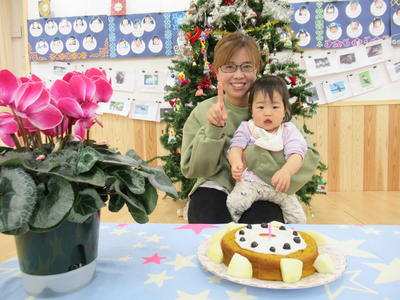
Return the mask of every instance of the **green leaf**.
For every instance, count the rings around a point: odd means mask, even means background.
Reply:
[[[37,191],[35,183],[30,175],[21,168],[15,168],[1,167],[0,176],[0,232],[16,230],[22,227],[26,227],[34,209],[37,201]]]
[[[137,194],[143,194],[145,191],[145,178],[141,175],[133,170],[129,169],[125,170],[120,170],[113,172],[113,175],[121,181],[132,193]]]
[[[117,212],[120,211],[125,203],[125,202],[124,198],[119,195],[115,194],[111,195],[109,200],[108,203],[108,207],[109,211],[113,212]]]
[[[84,183],[100,187],[103,187],[105,184],[106,176],[102,169],[98,167],[94,167],[96,168],[93,168],[89,171],[88,172],[77,175],[72,174],[64,172],[66,170],[62,168],[57,168],[47,173],[49,174],[53,174],[61,177],[69,181],[70,182],[77,182]]]
[[[104,202],[102,201],[100,196],[95,189],[88,188],[79,192],[75,200],[73,207],[70,212],[68,216],[68,220],[72,222],[78,223],[82,223],[89,217],[105,206]]]
[[[150,176],[149,175],[148,179],[152,185],[156,188],[169,194],[176,198],[178,197],[176,190],[168,176],[167,176],[162,168],[162,167],[153,168],[147,167],[149,168],[146,168],[145,172],[149,172]]]
[[[154,210],[156,206],[158,198],[158,194],[156,189],[149,183],[146,183],[146,188],[145,192],[141,195],[137,195],[137,196],[141,201],[145,208],[147,214],[151,214]]]
[[[74,193],[71,184],[63,178],[57,177],[56,176],[50,178],[47,184],[47,194],[40,195],[40,199],[39,204],[30,222],[30,224],[35,230],[40,229],[40,231],[54,227],[62,221],[68,213],[73,205],[74,201]]]
[[[144,224],[142,223],[147,223],[149,220],[147,214],[142,210],[134,206],[129,203],[126,203],[129,211],[131,215],[137,223]]]
[[[133,194],[128,191],[127,190],[126,194],[122,191],[119,180],[118,182],[117,180],[113,185],[113,187],[117,193],[119,195],[124,199],[133,218],[139,223],[144,223],[148,221],[148,219],[146,209],[139,199]]]
[[[123,166],[134,167],[138,167],[139,163],[135,160],[128,156],[124,156],[118,153],[114,153],[116,154],[103,154],[101,158],[100,157],[99,162],[110,165]]]
[[[89,171],[101,157],[100,153],[97,152],[97,151],[90,147],[86,147],[80,151],[78,160],[77,165],[77,173],[80,174]]]

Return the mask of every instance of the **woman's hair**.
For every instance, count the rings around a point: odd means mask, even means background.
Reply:
[[[281,95],[283,101],[285,112],[285,116],[283,121],[286,122],[290,121],[292,117],[291,105],[289,102],[289,92],[285,81],[280,77],[272,75],[265,75],[255,81],[249,91],[249,98],[248,102],[249,112],[250,118],[252,115],[252,107],[255,95],[261,93],[264,95],[268,95],[270,100],[273,101],[273,95],[275,91]]]
[[[214,59],[213,64],[216,71],[217,69],[223,65],[228,63],[237,50],[244,48],[246,49],[251,60],[254,64],[258,73],[260,71],[261,63],[261,59],[260,50],[255,40],[251,37],[247,35],[243,34],[239,32],[235,32],[225,36],[220,40],[219,40],[214,49]]]

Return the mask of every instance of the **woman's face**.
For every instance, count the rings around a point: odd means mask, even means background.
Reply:
[[[222,72],[221,67],[217,71],[217,75],[218,81],[222,82],[224,91],[225,91],[227,97],[232,104],[239,106],[246,107],[248,99],[248,91],[250,87],[256,78],[256,68],[250,72],[244,72],[238,67],[234,73],[228,73]],[[253,62],[248,54],[247,50],[244,48],[239,48],[234,54],[226,64],[228,65],[232,64],[233,65],[240,66],[245,63],[249,63],[253,64]]]

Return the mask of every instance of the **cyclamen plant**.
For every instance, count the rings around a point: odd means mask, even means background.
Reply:
[[[48,89],[40,78],[36,76],[18,78],[8,70],[0,70],[0,105],[8,108],[9,112],[0,112],[0,139],[9,147],[0,147],[0,232],[11,234],[20,234],[29,231],[46,231],[58,226],[65,218],[73,222],[83,222],[108,202],[109,211],[117,212],[126,204],[135,222],[144,223],[148,221],[148,216],[154,209],[158,200],[157,188],[174,197],[178,196],[175,189],[161,167],[153,168],[149,166],[132,150],[123,155],[103,144],[98,144],[89,138],[90,128],[96,123],[100,124],[96,114],[100,102],[108,102],[112,96],[113,90],[105,72],[94,67],[83,72],[69,72]]]

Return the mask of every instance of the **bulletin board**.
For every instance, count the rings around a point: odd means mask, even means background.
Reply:
[[[119,28],[124,21],[125,16],[110,16],[110,0],[98,0],[94,6],[91,0],[52,0],[52,19],[66,19],[71,23],[72,29],[78,17],[82,17],[88,25],[82,34],[76,34],[80,44],[79,53],[83,48],[83,40],[90,34],[96,39],[96,47],[88,51],[85,58],[61,61],[41,60],[31,62],[31,71],[50,83],[70,70],[81,70],[91,67],[97,67],[106,70],[113,79],[114,87],[114,107],[104,107],[104,113],[113,113],[140,119],[158,121],[162,112],[172,109],[164,100],[164,92],[163,87],[167,84],[173,84],[177,74],[172,74],[168,69],[174,56],[174,46],[171,47],[173,53],[152,53],[143,51],[140,55],[132,51],[132,44],[136,38],[134,34],[124,35]],[[295,60],[307,70],[307,76],[313,84],[313,88],[322,96],[315,100],[322,104],[335,105],[374,103],[400,102],[398,94],[392,91],[400,91],[400,81],[397,76],[400,72],[400,47],[385,44],[390,40],[383,38],[379,38],[382,44],[385,56],[365,57],[366,46],[375,51],[380,46],[369,45],[372,41],[354,46],[351,43],[345,47],[308,48],[304,47],[304,53],[300,55],[292,55],[291,51],[282,54]],[[171,0],[150,0],[142,1],[126,0],[126,16],[132,25],[139,19],[142,23],[149,13],[157,24],[161,22],[161,16],[169,15],[171,21],[170,41],[179,44],[179,34],[177,18],[171,17],[172,13],[185,11],[190,6],[190,0],[175,1]],[[93,16],[100,16],[100,20],[107,26],[102,33],[91,30],[90,26]],[[29,27],[38,17],[36,0],[30,0],[28,9],[29,17]],[[130,46],[129,55],[117,51],[117,44],[123,37]],[[142,37],[147,47],[154,35],[163,35],[155,31],[143,31]],[[325,58],[331,59],[332,64],[338,64],[341,68],[317,68],[316,58],[322,67]],[[353,55],[359,58],[355,64],[345,63],[346,57],[350,59]],[[291,0],[293,7],[299,6],[306,1]],[[328,3],[329,1],[307,1],[308,5],[312,6],[319,2]],[[49,49],[54,38],[46,38]],[[332,87],[335,83],[339,85],[338,94]],[[348,4],[349,1],[330,1],[336,4],[341,3]],[[350,88],[345,93],[341,90],[343,85]],[[41,19],[42,30],[45,30],[45,20]],[[63,42],[65,44],[70,36],[65,34]],[[362,83],[360,79],[369,79],[370,83]],[[114,35],[110,35],[110,29],[114,25]],[[163,46],[169,43],[164,38]],[[103,53],[99,48],[108,48]],[[362,0],[371,4],[373,0]],[[38,36],[34,44],[40,41]],[[109,47],[105,47],[108,38]]]

